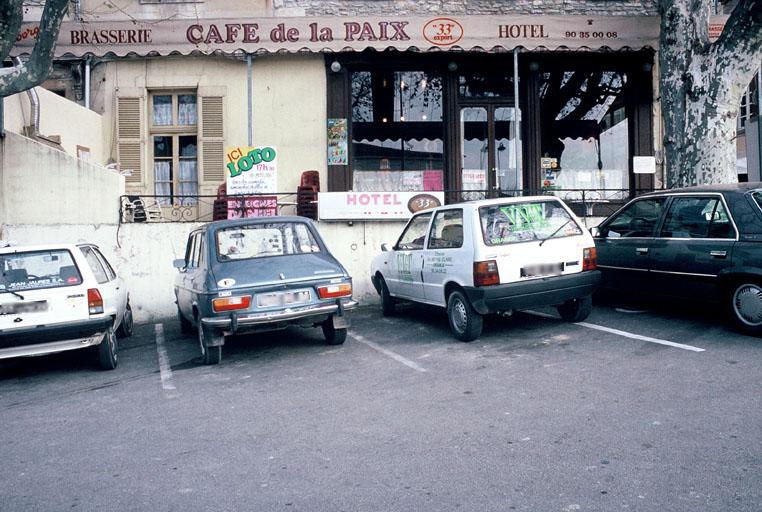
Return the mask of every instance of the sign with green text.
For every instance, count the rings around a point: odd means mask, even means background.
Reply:
[[[275,193],[277,188],[277,153],[275,148],[271,146],[253,147],[245,146],[229,147],[226,153],[227,160],[226,171],[227,195],[254,194]]]

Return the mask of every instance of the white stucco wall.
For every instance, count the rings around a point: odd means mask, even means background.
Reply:
[[[126,224],[119,226],[111,224],[43,225],[16,224],[3,226],[2,238],[21,244],[73,241],[84,241],[96,243],[127,283],[136,321],[142,323],[173,318],[176,313],[174,301],[173,284],[177,271],[172,265],[173,260],[184,256],[185,243],[189,232],[199,225],[194,223],[157,223],[153,224]],[[354,297],[363,304],[377,303],[379,299],[370,281],[369,267],[372,257],[379,252],[381,242],[395,242],[403,224],[394,222],[386,223],[355,223],[351,227],[345,223],[318,223],[318,228],[331,251],[347,269],[353,279]]]
[[[90,161],[99,164],[105,164],[108,158],[103,131],[103,121],[102,116],[41,87],[36,87],[40,108],[40,134],[47,137],[56,136],[60,137],[60,144],[67,154],[77,157],[79,145],[90,150]],[[3,98],[5,129],[11,132],[22,134],[24,126],[32,125],[31,114],[31,104],[28,94],[24,92]]]
[[[56,149],[8,131],[5,138],[0,141],[0,224],[70,224],[93,223],[117,223],[119,216],[119,196],[124,193],[124,177],[101,166],[86,162]]]

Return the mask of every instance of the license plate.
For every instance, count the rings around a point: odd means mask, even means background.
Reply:
[[[307,289],[303,291],[293,292],[282,292],[267,294],[261,294],[257,296],[257,303],[258,307],[266,307],[281,306],[305,303],[310,302],[310,293]]]
[[[7,315],[24,313],[48,311],[48,301],[34,301],[32,302],[25,302],[5,304],[0,304],[0,315]]]
[[[521,277],[543,277],[559,275],[563,272],[563,263],[552,263],[550,264],[543,264],[526,266],[521,269]]]

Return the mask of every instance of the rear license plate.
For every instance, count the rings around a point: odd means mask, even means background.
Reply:
[[[563,263],[554,263],[550,264],[543,264],[526,266],[521,269],[521,277],[542,277],[553,276],[562,274],[563,268]]]
[[[294,292],[282,292],[267,294],[261,294],[257,296],[257,303],[258,307],[268,307],[289,305],[306,303],[310,301],[310,293],[307,289],[302,291]]]
[[[0,304],[0,315],[5,315],[35,312],[42,312],[48,310],[48,301],[34,301],[32,302],[25,302],[5,304]]]

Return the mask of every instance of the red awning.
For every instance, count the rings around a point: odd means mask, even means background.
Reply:
[[[422,17],[418,16],[360,17],[332,17],[312,18],[304,17],[225,19],[174,19],[168,20],[63,22],[56,50],[57,57],[146,55],[287,52],[325,52],[360,51],[368,48],[428,51],[505,51],[519,47],[530,50],[635,49],[658,47],[659,16],[479,16]],[[22,26],[13,55],[30,54],[37,32],[37,24],[27,23]]]

